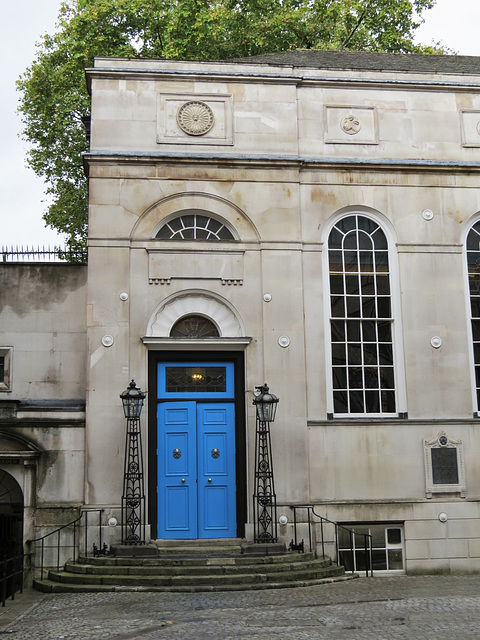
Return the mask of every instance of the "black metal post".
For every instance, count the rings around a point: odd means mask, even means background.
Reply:
[[[140,545],[145,543],[145,498],[142,445],[139,418],[127,418],[124,476],[122,502],[122,544]]]
[[[274,543],[278,541],[277,530],[277,510],[275,489],[270,431],[270,422],[260,420],[257,413],[256,426],[256,454],[255,483],[253,500],[254,520],[254,543]]]

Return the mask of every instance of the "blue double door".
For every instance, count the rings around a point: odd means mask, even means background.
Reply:
[[[195,400],[160,402],[157,409],[158,483],[158,537],[175,539],[224,538],[236,536],[235,436],[235,415],[233,402],[210,402]]]

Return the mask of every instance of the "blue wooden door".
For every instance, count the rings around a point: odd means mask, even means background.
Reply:
[[[163,538],[187,539],[197,536],[191,534],[197,528],[197,497],[196,402],[173,402],[159,405],[157,413],[158,434],[157,438],[158,468],[158,537]]]
[[[197,403],[198,490],[198,538],[219,538],[236,537],[236,498],[235,473],[234,403]]]
[[[184,401],[158,404],[158,537],[163,538],[184,539],[236,537],[236,513],[234,404],[230,402],[215,403]]]

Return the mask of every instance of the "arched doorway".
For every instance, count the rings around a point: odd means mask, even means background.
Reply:
[[[24,501],[22,491],[18,483],[12,475],[5,471],[0,469],[0,558],[7,556],[19,555],[23,553],[23,523]]]
[[[243,537],[247,513],[245,382],[245,349],[251,339],[246,336],[242,320],[232,305],[219,295],[203,290],[183,290],[164,300],[153,313],[147,325],[147,335],[142,339],[149,351],[149,445],[149,519],[153,536],[164,538],[214,538]]]

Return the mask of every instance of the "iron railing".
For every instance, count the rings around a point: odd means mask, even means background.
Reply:
[[[322,551],[322,559],[328,557],[333,560],[332,555],[338,565],[345,565],[345,559],[350,560],[350,565],[352,569],[356,566],[355,555],[363,554],[363,558],[365,566],[365,576],[373,576],[373,568],[372,557],[373,547],[371,534],[358,532],[336,522],[330,520],[316,513],[313,505],[292,505],[294,537],[290,546],[293,550],[304,551],[304,541],[298,542],[298,530],[299,524],[297,516],[297,510],[307,510],[306,522],[308,529],[309,550],[313,552],[313,543],[312,526],[317,523],[311,521],[315,517],[320,525],[320,541],[316,540],[317,546],[320,544]],[[348,547],[339,547],[339,532],[346,532],[349,542]],[[354,545],[354,536],[363,540],[363,545]],[[327,525],[334,535],[329,539],[326,532]],[[326,547],[333,547],[333,555],[326,554]]]
[[[34,545],[33,554],[35,570],[40,572],[40,579],[43,580],[46,562],[48,569],[56,568],[57,572],[69,559],[74,564],[79,561],[81,541],[84,537],[84,555],[88,556],[89,544],[89,534],[88,515],[94,513],[99,513],[98,531],[95,537],[95,542],[91,540],[93,555],[100,553],[105,553],[105,546],[102,540],[102,517],[103,509],[84,510],[78,518],[41,537],[26,542],[30,545]],[[80,528],[83,524],[85,536],[81,536]],[[39,550],[40,555],[39,564],[37,560],[37,554]]]
[[[3,608],[5,606],[6,600],[9,598],[14,601],[16,593],[23,593],[23,582],[25,566],[25,558],[29,556],[21,554],[16,556],[4,556],[3,560],[0,560],[0,600]]]
[[[30,247],[21,245],[13,247],[2,246],[0,250],[0,261],[7,262],[64,262],[87,263],[87,249],[82,247],[77,248],[63,247]]]

